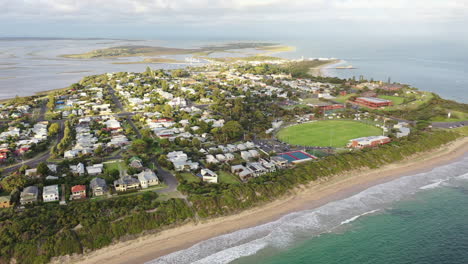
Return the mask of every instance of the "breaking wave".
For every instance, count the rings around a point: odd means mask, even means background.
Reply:
[[[350,223],[365,215],[372,214],[387,207],[393,202],[409,197],[419,191],[440,187],[444,183],[455,185],[457,179],[468,179],[468,156],[461,160],[444,166],[438,167],[429,172],[402,177],[392,181],[371,187],[346,199],[335,201],[314,209],[297,212],[286,215],[275,221],[265,224],[212,238],[198,243],[187,249],[172,253],[149,262],[147,264],[182,264],[186,263],[207,264],[221,264],[231,262],[239,258],[255,254],[261,250],[269,248],[274,249],[282,249],[292,245],[294,241],[309,239],[320,234],[332,231],[339,226]]]
[[[373,210],[357,215],[345,220],[341,222],[341,225],[344,225],[352,222],[363,216],[375,213],[379,211],[380,211],[380,209],[376,209],[374,210]]]

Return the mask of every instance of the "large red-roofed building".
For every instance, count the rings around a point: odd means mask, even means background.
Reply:
[[[389,100],[379,98],[371,97],[358,97],[355,101],[355,103],[368,107],[373,108],[377,108],[381,107],[392,106],[393,104],[393,102]]]

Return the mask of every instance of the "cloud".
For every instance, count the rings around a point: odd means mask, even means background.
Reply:
[[[438,22],[467,20],[468,14],[468,0],[345,0],[0,0],[0,16],[3,20],[10,19],[50,21],[65,20],[77,21],[119,23],[193,23],[197,24],[216,23],[225,23],[238,24],[256,22],[280,22],[334,20],[357,21],[387,21]]]

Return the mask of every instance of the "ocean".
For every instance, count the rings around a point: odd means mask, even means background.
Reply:
[[[249,264],[299,264],[303,263],[326,264],[340,263],[353,264],[373,263],[386,264],[410,263],[414,264],[437,263],[464,264],[468,263],[468,154],[465,157],[453,163],[436,168],[428,172],[405,176],[389,182],[377,185],[343,200],[332,202],[318,208],[289,214],[276,221],[213,238],[199,243],[185,250],[179,251],[149,262],[151,264],[174,263],[181,264],[185,263],[210,264],[216,263]]]
[[[261,42],[278,43],[297,47],[295,52],[279,53],[273,55],[289,58],[316,58],[323,57],[344,59],[344,65],[352,65],[355,69],[347,70],[327,69],[325,74],[346,78],[362,76],[369,79],[397,82],[405,83],[422,90],[433,91],[446,98],[468,103],[468,53],[465,43],[453,41],[447,43],[431,40],[361,40],[333,41],[329,39],[309,39],[302,40],[261,40]],[[61,58],[60,55],[81,53],[100,48],[128,45],[144,45],[189,48],[204,45],[225,43],[227,40],[123,40],[101,39],[42,39],[0,38],[0,99],[31,95],[40,91],[64,88],[88,75],[125,71],[144,71],[148,64],[115,64],[123,62],[142,61],[145,57],[87,60]],[[149,64],[153,68],[169,69],[183,67],[187,64]],[[240,56],[240,53],[215,53],[210,56]],[[189,56],[165,56],[169,58],[183,59]],[[241,39],[228,42],[256,41]]]

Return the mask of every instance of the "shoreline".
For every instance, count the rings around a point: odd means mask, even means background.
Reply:
[[[329,66],[339,65],[345,61],[341,59],[334,59],[336,60],[332,60],[324,64],[317,67],[309,68],[309,74],[313,75],[311,76],[322,77],[328,77],[328,75],[325,70],[329,68],[331,67]]]
[[[278,200],[232,215],[202,221],[197,224],[193,222],[176,227],[164,230],[154,234],[144,235],[135,239],[117,243],[101,249],[83,255],[67,256],[53,259],[50,263],[97,263],[101,264],[112,263],[144,263],[170,253],[185,249],[201,241],[242,229],[256,226],[276,220],[287,214],[298,211],[313,209],[331,202],[344,199],[371,187],[402,177],[429,171],[436,167],[442,166],[459,160],[468,153],[468,137],[464,137],[433,151],[417,154],[400,162],[384,166],[378,169],[366,169],[358,171],[350,171],[345,174],[335,176],[329,179],[311,183],[295,190],[293,194],[283,197]]]

